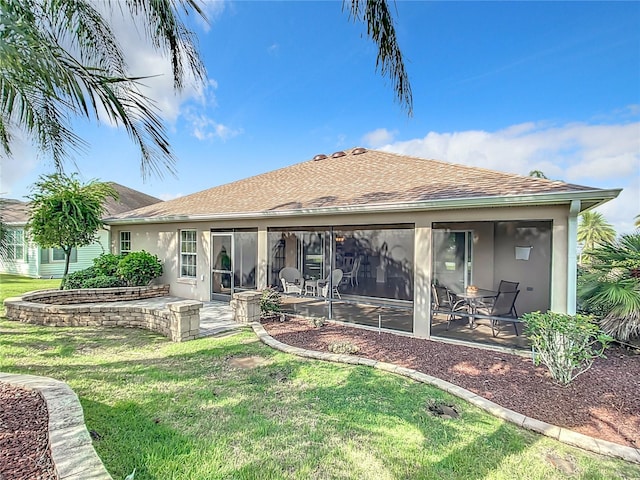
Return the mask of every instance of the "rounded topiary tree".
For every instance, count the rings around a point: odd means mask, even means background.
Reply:
[[[34,193],[28,197],[31,201],[29,218],[27,228],[32,238],[39,246],[44,248],[57,247],[64,251],[65,261],[63,277],[66,277],[69,269],[71,249],[89,245],[96,241],[98,232],[103,226],[102,218],[106,212],[105,203],[108,197],[118,200],[118,193],[110,184],[93,180],[85,184],[81,183],[75,174],[69,175],[58,173],[41,176],[32,188]]]
[[[152,280],[161,276],[163,272],[162,264],[157,256],[145,251],[130,252],[119,261],[117,269],[117,275],[124,279],[128,286],[144,286],[149,284]]]

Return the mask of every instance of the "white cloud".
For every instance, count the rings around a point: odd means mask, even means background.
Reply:
[[[281,46],[277,43],[272,43],[267,49],[267,53],[270,55],[277,55],[279,51],[280,47]]]
[[[104,6],[105,15],[111,19],[111,25],[115,35],[123,49],[128,69],[128,74],[134,77],[146,77],[139,81],[140,91],[154,102],[161,117],[170,124],[174,124],[182,113],[186,105],[195,103],[205,107],[216,107],[216,98],[213,92],[218,86],[216,81],[212,79],[206,79],[203,86],[189,73],[188,62],[184,62],[185,77],[182,91],[176,91],[174,87],[173,70],[169,56],[162,52],[155,49],[144,33],[142,22],[130,17],[127,9],[109,8]],[[203,3],[205,12],[211,21],[219,17],[224,9],[224,1],[212,1]],[[126,16],[122,15],[126,10]]]
[[[179,198],[185,195],[182,193],[163,193],[157,196],[157,197],[161,199],[162,200],[167,201]]]
[[[635,230],[634,221],[635,223],[635,216],[640,214],[640,178],[636,177],[629,184],[625,185],[623,190],[616,199],[601,206],[595,209],[604,215],[608,222],[612,224],[618,233],[629,233]]]
[[[574,123],[557,126],[544,123],[522,123],[495,132],[481,131],[465,131],[450,133],[429,132],[424,138],[386,144],[381,149],[398,153],[493,169],[527,175],[532,170],[541,170],[550,178],[602,188],[624,188],[619,198],[599,208],[620,233],[633,231],[633,217],[640,212],[640,122],[622,124],[604,125]],[[384,138],[385,129],[380,129],[368,134],[375,140]]]
[[[390,131],[384,128],[380,128],[367,133],[362,137],[362,143],[368,147],[373,148],[377,148],[388,143],[392,142],[396,135],[398,131]]]
[[[199,3],[204,12],[207,18],[208,22],[205,22],[200,16],[196,16],[197,22],[206,33],[210,30],[212,24],[221,16],[225,9],[226,5],[226,0],[206,0],[206,1]]]
[[[9,157],[3,153],[0,154],[0,195],[7,197],[15,196],[14,190],[17,184],[22,180],[29,176],[39,163],[39,155],[33,146],[26,142],[23,135],[18,133],[14,135],[12,145],[12,157]]]
[[[203,114],[195,112],[187,112],[185,115],[185,119],[189,122],[192,135],[199,140],[210,140],[219,139],[225,141],[242,133],[242,129],[234,129],[232,128],[217,122],[213,119]]]

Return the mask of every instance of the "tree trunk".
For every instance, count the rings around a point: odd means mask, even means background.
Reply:
[[[62,289],[64,284],[64,280],[66,277],[68,273],[70,261],[70,254],[73,247],[62,247],[63,250],[65,254],[65,266],[61,283],[60,289]]]

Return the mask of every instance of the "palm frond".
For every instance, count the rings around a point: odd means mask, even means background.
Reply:
[[[398,102],[406,109],[409,116],[413,115],[413,102],[412,91],[408,75],[405,68],[403,55],[398,44],[393,18],[387,0],[343,0],[343,9],[348,8],[350,17],[355,20],[362,21],[366,26],[368,35],[376,44],[378,48],[378,53],[376,61],[376,69],[380,69],[382,75],[389,78],[395,91]]]

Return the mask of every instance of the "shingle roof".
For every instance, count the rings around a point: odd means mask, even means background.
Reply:
[[[117,201],[109,197],[106,202],[106,213],[105,218],[143,207],[162,202],[162,200],[114,182],[108,182],[118,192],[119,198]],[[0,199],[0,214],[2,221],[8,224],[24,224],[28,221],[29,215],[29,203],[18,200],[10,199]]]
[[[494,197],[535,194],[588,191],[598,190],[589,187],[466,166],[372,150],[354,149],[345,152],[343,156],[307,161],[269,172],[119,215],[112,219],[160,219],[164,217],[245,214],[270,212],[305,211],[326,207],[350,207],[401,204],[444,199]]]

